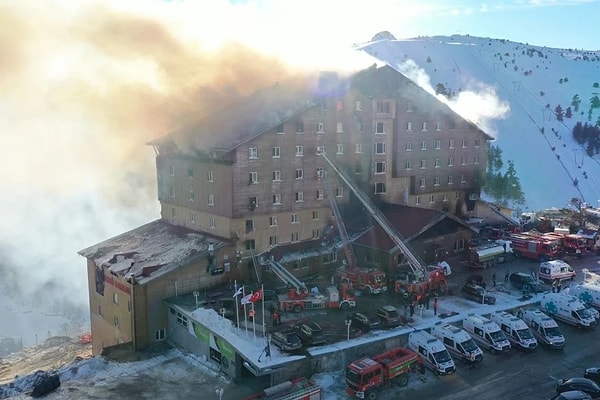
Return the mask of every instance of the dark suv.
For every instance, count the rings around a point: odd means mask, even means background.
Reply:
[[[530,292],[533,293],[541,293],[550,290],[549,286],[541,282],[535,280],[532,275],[526,273],[520,272],[510,274],[509,281],[513,287],[522,291],[525,284]]]
[[[491,305],[495,304],[496,300],[494,296],[488,294],[485,289],[481,286],[470,283],[466,283],[461,290],[461,293],[467,298],[474,301]]]
[[[290,328],[275,332],[271,336],[271,342],[279,348],[284,351],[293,351],[302,348],[302,343],[300,338],[294,330]]]
[[[387,305],[380,308],[376,311],[376,315],[380,318],[383,326],[389,328],[400,326],[402,322],[401,316],[400,315],[395,307],[390,305]]]
[[[349,319],[351,320],[351,326],[361,329],[364,332],[368,332],[375,329],[380,329],[382,326],[382,321],[376,313],[372,311],[366,311],[364,312],[356,312],[349,315]]]
[[[301,324],[294,325],[294,329],[297,334],[301,339],[304,344],[312,346],[317,345],[322,345],[326,343],[321,326],[314,322],[309,323]]]

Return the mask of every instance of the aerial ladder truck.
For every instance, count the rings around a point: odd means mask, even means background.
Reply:
[[[323,157],[329,166],[349,188],[375,220],[388,235],[393,242],[403,254],[412,272],[412,277],[405,282],[397,281],[395,289],[396,293],[413,293],[418,297],[424,295],[428,290],[447,291],[447,279],[443,269],[438,267],[430,271],[425,264],[409,247],[402,236],[368,196],[361,189],[357,187],[354,181],[350,178],[330,160],[322,149],[317,154]],[[330,200],[331,207],[334,213],[342,238],[347,259],[349,264],[346,268],[346,274],[354,270],[361,270],[356,265],[356,259],[350,247],[347,233],[336,202],[332,197],[326,181],[324,181],[324,186]],[[357,289],[357,283],[352,282]]]

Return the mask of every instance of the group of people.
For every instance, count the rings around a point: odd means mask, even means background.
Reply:
[[[272,304],[271,303],[270,309],[271,317],[273,326],[280,326],[281,324],[281,313],[282,311],[277,307],[276,307]]]
[[[430,310],[430,300],[433,296],[433,307],[434,315],[437,315],[438,303],[438,294],[436,290],[432,292],[428,291],[424,294],[418,294],[405,292],[403,295],[403,303],[405,310],[405,316],[408,309],[410,312],[410,317],[413,317],[415,312],[417,305],[422,309]]]

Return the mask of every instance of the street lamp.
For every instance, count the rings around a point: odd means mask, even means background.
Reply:
[[[349,341],[350,327],[351,327],[352,319],[348,316],[345,320],[345,324],[347,328],[347,341]]]
[[[219,400],[222,400],[222,397],[224,390],[223,388],[218,388],[220,389],[216,389],[216,393],[218,396]]]

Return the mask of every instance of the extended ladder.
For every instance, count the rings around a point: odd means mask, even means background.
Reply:
[[[300,292],[301,291],[308,292],[308,289],[304,283],[302,282],[285,268],[284,266],[268,257],[266,261],[272,272],[276,274],[284,283],[295,287],[296,290]]]

